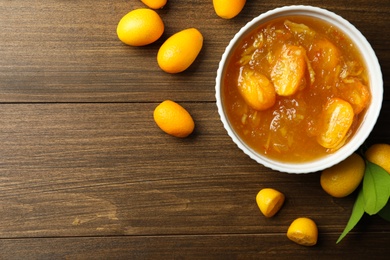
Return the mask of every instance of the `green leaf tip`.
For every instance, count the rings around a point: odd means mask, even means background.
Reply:
[[[390,192],[390,177],[389,173],[379,166],[371,162],[366,161],[366,168],[364,177],[363,182],[363,186],[364,208],[365,212],[371,215],[377,214],[386,204],[389,198]]]
[[[336,242],[337,245],[352,229],[353,229],[360,220],[364,214],[364,205],[363,190],[361,189],[354,204],[350,218],[344,230]]]

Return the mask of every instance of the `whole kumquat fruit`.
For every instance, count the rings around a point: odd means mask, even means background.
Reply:
[[[307,246],[312,246],[316,244],[317,243],[318,235],[318,229],[316,224],[312,219],[304,217],[302,217],[294,220],[290,225],[287,232],[287,237],[292,241],[300,245]]]
[[[285,198],[284,194],[274,189],[270,188],[264,188],[257,193],[256,200],[257,204],[261,212],[262,212],[264,216],[269,218],[273,216],[279,211],[283,204],[285,200]]]
[[[195,28],[189,28],[176,33],[170,37],[163,43],[158,52],[157,57],[158,64],[162,70],[168,73],[178,73],[183,71],[187,69],[195,60],[202,48],[203,44],[203,37],[201,33]]]
[[[217,15],[222,18],[226,19],[230,19],[236,16],[241,12],[244,7],[246,0],[228,0],[230,1],[222,0],[213,0],[213,3],[214,9]]]
[[[365,153],[365,156],[367,160],[380,166],[384,169],[390,174],[390,145],[388,144],[375,144],[371,146],[370,146]]]
[[[365,163],[363,159],[360,155],[354,153],[343,161],[329,168],[322,171],[320,179],[320,183],[322,188],[329,194],[334,197],[340,198],[347,196],[353,192],[357,188],[361,182],[363,178],[365,170]]]
[[[193,120],[191,116],[187,110],[177,103],[170,100],[166,100],[161,103],[155,108],[153,116],[154,116],[154,120],[161,130],[173,136],[182,138],[186,137],[192,133],[195,125]]]
[[[166,5],[167,1],[168,0],[141,0],[141,2],[142,2],[150,8],[154,9],[158,9],[162,8]]]
[[[133,46],[142,46],[150,44],[154,42],[160,38],[164,31],[164,24],[160,16],[153,10],[145,8],[139,8],[141,9],[136,9],[128,13],[122,17],[117,26],[117,34],[119,39],[124,43]]]

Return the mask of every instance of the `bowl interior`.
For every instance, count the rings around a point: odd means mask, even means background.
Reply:
[[[232,140],[236,143],[241,150],[257,162],[269,168],[283,172],[294,173],[306,173],[319,171],[332,166],[338,163],[346,158],[358,149],[368,137],[374,126],[379,115],[382,103],[383,95],[383,81],[380,66],[377,58],[371,46],[363,35],[350,23],[346,20],[332,12],[317,7],[307,6],[286,6],[269,11],[260,15],[248,23],[233,37],[222,56],[217,73],[216,82],[216,96],[218,111],[224,126]],[[233,129],[226,115],[221,88],[226,67],[225,66],[239,42],[248,34],[262,24],[277,18],[287,16],[308,16],[323,20],[334,26],[346,34],[356,46],[359,50],[368,72],[371,95],[371,101],[359,126],[352,138],[341,148],[335,152],[321,158],[307,162],[293,163],[276,161],[256,152],[243,141]]]

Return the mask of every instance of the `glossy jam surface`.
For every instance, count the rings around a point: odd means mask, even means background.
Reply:
[[[230,123],[239,136],[254,150],[278,161],[301,162],[313,160],[335,151],[344,145],[355,132],[370,102],[370,92],[366,68],[359,52],[349,38],[333,26],[319,19],[303,16],[293,16],[281,18],[265,23],[241,40],[228,61],[223,80],[222,101]]]

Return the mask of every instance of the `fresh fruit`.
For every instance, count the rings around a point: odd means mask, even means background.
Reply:
[[[283,204],[285,200],[285,198],[284,194],[274,189],[270,188],[264,188],[257,193],[256,200],[257,204],[261,212],[262,212],[264,216],[269,218],[273,216],[279,211]]]
[[[366,152],[365,151],[365,156],[367,160],[380,166],[384,169],[390,174],[390,145],[388,144],[375,144],[371,146],[370,146]]]
[[[271,74],[271,78],[274,84],[275,88],[277,94],[281,96],[289,96],[295,94],[299,88],[301,84],[302,78],[304,77],[306,69],[306,52],[304,48],[300,46],[289,45],[285,45],[282,50],[272,70]]]
[[[197,29],[193,28],[189,28],[176,33],[170,37],[163,43],[158,52],[157,57],[158,64],[162,70],[168,73],[178,73],[183,71],[187,69],[195,60],[203,46],[203,36]]]
[[[319,135],[317,136],[317,140],[319,144],[326,148],[337,149],[343,145],[348,135],[347,134],[353,122],[354,118],[354,114],[352,106],[348,102],[343,100],[339,98],[331,98],[326,104],[324,109],[321,114],[320,119]]]
[[[154,119],[156,123],[160,128],[162,130],[168,134],[172,135],[172,136],[184,138],[191,134],[193,132],[195,124],[191,116],[186,109],[185,110],[182,106],[175,102],[170,100],[165,100],[156,107],[154,111]]]
[[[339,163],[329,168],[324,170],[321,174],[320,181],[321,187],[329,194],[334,197],[340,198],[347,196],[353,192],[357,188],[361,182],[363,178],[365,170],[365,163],[363,159],[360,155],[354,153],[346,159]]]
[[[242,10],[246,2],[246,0],[228,0],[230,1],[222,0],[213,0],[213,3],[214,9],[217,15],[222,18],[226,19],[230,19],[238,15]]]
[[[142,46],[150,44],[154,42],[160,38],[164,31],[164,24],[160,16],[153,10],[145,8],[139,8],[141,9],[136,9],[126,14],[119,22],[117,28],[117,34],[119,39],[124,43],[133,46]]]
[[[287,233],[287,237],[292,241],[300,245],[307,246],[312,246],[316,244],[317,243],[318,235],[318,229],[316,224],[312,219],[304,217],[300,218],[298,218],[293,221],[289,227]]]
[[[241,71],[238,84],[238,89],[241,95],[247,104],[256,110],[264,110],[269,108],[274,105],[276,97],[275,89],[273,85],[267,77],[260,73],[258,73],[252,70],[245,70],[245,69]]]
[[[142,2],[150,8],[154,9],[158,9],[162,8],[166,5],[167,1],[168,0],[141,0]]]

